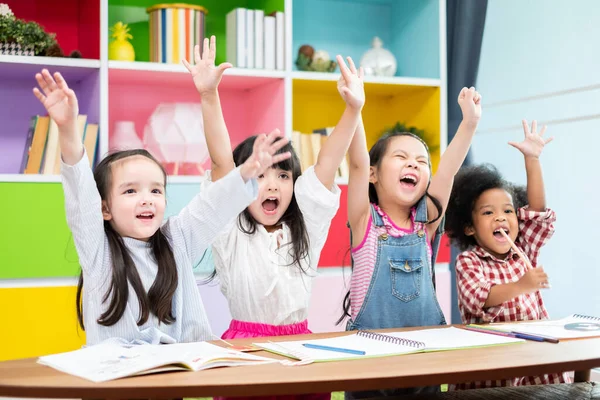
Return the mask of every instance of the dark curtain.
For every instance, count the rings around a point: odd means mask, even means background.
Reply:
[[[447,57],[448,131],[448,143],[452,140],[462,118],[462,114],[457,101],[458,93],[462,87],[476,86],[476,82],[488,1],[484,0],[447,0]],[[454,261],[458,253],[458,249],[452,246],[450,268],[452,279],[451,287],[452,299],[452,323],[461,323],[458,307]],[[471,158],[470,151],[463,165],[469,165]]]

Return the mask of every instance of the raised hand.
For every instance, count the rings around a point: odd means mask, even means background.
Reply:
[[[287,138],[283,137],[279,130],[275,129],[271,133],[258,135],[254,143],[252,155],[241,166],[240,171],[242,178],[246,181],[250,179],[255,178],[264,173],[271,166],[291,157],[291,153],[287,152],[276,154],[278,150],[285,146],[289,141]]]
[[[548,288],[549,286],[548,279],[547,275],[541,266],[532,269],[528,269],[524,276],[517,282],[521,287],[522,290],[526,293],[531,293],[536,291],[542,288]]]
[[[543,126],[538,135],[537,130],[537,121],[533,120],[530,131],[527,120],[522,120],[524,134],[525,138],[522,142],[508,142],[508,144],[521,151],[524,156],[527,157],[539,158],[543,150],[544,146],[553,140],[553,137],[545,138],[543,136],[546,130],[546,126]]]
[[[482,112],[481,101],[481,95],[476,91],[474,87],[468,88],[464,87],[460,92],[458,98],[458,102],[462,112],[463,116],[463,121],[473,124],[478,124],[481,117]]]
[[[362,108],[365,102],[364,83],[363,84],[364,72],[362,67],[357,70],[351,57],[347,57],[348,63],[348,67],[342,58],[339,54],[336,58],[340,68],[341,76],[337,83],[337,88],[340,94],[348,106],[357,109]]]
[[[68,87],[67,83],[59,72],[54,73],[54,79],[47,69],[43,69],[41,73],[37,73],[35,77],[41,90],[41,92],[37,87],[33,89],[33,93],[40,101],[47,111],[49,115],[55,122],[59,128],[69,124],[75,123],[79,111],[77,98],[73,90]]]
[[[229,63],[223,63],[215,67],[216,45],[216,39],[214,35],[210,37],[210,44],[208,38],[204,38],[202,57],[200,54],[200,48],[197,44],[194,49],[195,59],[195,66],[190,65],[185,58],[182,62],[191,74],[195,85],[200,95],[216,91],[225,70],[233,66]]]

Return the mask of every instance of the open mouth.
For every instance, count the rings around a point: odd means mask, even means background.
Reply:
[[[279,201],[276,197],[271,197],[262,202],[262,208],[265,213],[269,215],[272,215],[276,213],[279,205]]]
[[[400,179],[401,186],[405,187],[414,188],[418,182],[418,180],[416,176],[411,174],[403,175]]]
[[[505,236],[500,232],[503,231],[508,235],[509,234],[509,230],[506,228],[497,228],[493,233],[494,237],[499,240],[505,240]]]
[[[143,213],[139,214],[135,217],[138,219],[147,221],[150,220],[151,220],[154,218],[154,214],[150,212],[145,212]]]

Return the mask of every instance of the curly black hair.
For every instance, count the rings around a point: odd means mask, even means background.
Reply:
[[[494,165],[488,164],[481,164],[461,168],[455,178],[446,213],[445,227],[447,235],[452,243],[464,251],[476,244],[475,237],[465,235],[465,228],[473,226],[472,212],[474,205],[481,194],[487,190],[499,188],[505,190],[512,195],[514,208],[524,207],[528,202],[526,188],[506,181]]]

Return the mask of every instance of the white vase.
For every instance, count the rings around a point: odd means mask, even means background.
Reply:
[[[123,150],[140,149],[144,147],[142,142],[135,130],[135,125],[133,121],[116,121],[114,131],[110,141],[110,145],[109,146],[111,150]]]
[[[363,68],[366,75],[385,76],[394,76],[397,69],[397,61],[393,54],[388,50],[383,48],[383,43],[379,37],[374,37],[372,44],[372,48],[366,52],[361,59],[360,64]]]

